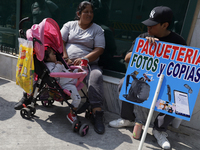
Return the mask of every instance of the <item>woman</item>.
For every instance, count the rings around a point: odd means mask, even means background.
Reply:
[[[99,56],[104,52],[105,44],[104,32],[102,28],[98,25],[93,22],[93,6],[89,1],[84,1],[79,4],[76,15],[75,21],[70,21],[64,24],[61,30],[62,39],[63,39],[64,48],[63,53],[63,57],[68,64],[80,65],[82,57],[87,60],[90,66],[90,70],[88,75],[85,79],[85,82],[88,88],[88,97],[92,108],[94,128],[97,133],[102,134],[104,133],[105,129],[103,122],[103,113],[102,108],[104,96],[103,98],[103,83],[102,72],[98,64]]]

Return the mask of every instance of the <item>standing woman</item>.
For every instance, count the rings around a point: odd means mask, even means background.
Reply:
[[[61,30],[62,39],[63,39],[64,48],[63,53],[63,57],[68,64],[80,65],[82,58],[86,59],[90,66],[89,73],[85,79],[85,82],[88,88],[88,96],[92,109],[93,114],[92,121],[94,125],[94,129],[97,133],[102,134],[105,132],[105,127],[103,121],[103,114],[102,107],[104,98],[103,93],[103,83],[102,72],[98,64],[99,56],[104,52],[105,44],[104,32],[102,28],[98,25],[93,22],[93,4],[87,1],[84,1],[79,4],[76,14],[75,21],[70,21],[64,24]]]

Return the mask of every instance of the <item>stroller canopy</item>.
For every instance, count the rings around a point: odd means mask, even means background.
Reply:
[[[63,50],[63,44],[61,35],[59,26],[58,25],[53,19],[49,18],[45,18],[40,24],[34,24],[31,28],[26,31],[26,36],[29,41],[32,41],[34,37],[35,38],[41,41],[42,44],[38,43],[40,42],[35,42],[34,46],[34,50],[36,54],[38,60],[42,61],[44,58],[44,50],[45,52],[44,46],[48,45],[61,54],[62,54]]]

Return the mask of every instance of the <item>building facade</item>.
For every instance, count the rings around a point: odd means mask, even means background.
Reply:
[[[100,25],[105,30],[106,46],[105,51],[101,58],[100,65],[102,66],[104,75],[112,77],[122,78],[126,71],[127,65],[124,61],[124,57],[126,53],[130,48],[134,39],[141,33],[146,32],[146,27],[141,22],[149,17],[149,13],[154,7],[162,5],[170,7],[174,13],[173,23],[171,26],[171,30],[178,33],[187,41],[187,45],[200,48],[199,35],[200,37],[200,0],[129,0],[91,0],[93,3],[95,8],[94,13],[94,22]],[[14,55],[18,53],[18,43],[19,29],[23,29],[25,31],[30,28],[33,24],[37,24],[47,17],[53,18],[62,29],[63,24],[70,20],[74,20],[76,9],[81,0],[10,0],[9,3],[6,1],[0,1],[0,52],[7,53]],[[199,130],[200,128],[195,120],[200,120],[200,115],[199,110],[200,106],[200,102],[197,100],[193,113],[195,114],[190,122],[184,122],[184,124]],[[29,20],[24,22],[19,28],[19,21],[28,16]],[[15,65],[16,60],[12,63]],[[199,95],[198,99],[200,99]]]
[[[191,41],[192,23],[197,20],[195,17],[195,12],[198,7],[198,0],[176,0],[176,4],[173,0],[150,0],[152,1],[144,0],[91,0],[93,3],[95,8],[94,13],[94,22],[98,24],[103,28],[105,32],[106,44],[106,48],[104,53],[100,62],[106,73],[112,73],[112,71],[122,73],[126,72],[126,64],[123,59],[126,53],[130,48],[134,39],[140,34],[146,31],[146,28],[141,22],[149,17],[149,13],[154,7],[162,5],[170,7],[174,13],[173,23],[170,29],[176,32],[183,36],[186,41],[188,41],[188,45],[195,43]],[[63,24],[70,20],[74,20],[75,14],[77,7],[81,0],[72,0],[68,1],[64,0],[11,0],[8,4],[5,0],[0,2],[0,41],[1,49],[7,51],[11,51],[18,54],[18,44],[17,40],[19,28],[21,28],[25,31],[30,28],[33,24],[37,24],[41,22],[44,18],[49,17],[55,19],[59,25],[62,29]],[[25,22],[19,27],[19,21],[28,16],[30,20]]]

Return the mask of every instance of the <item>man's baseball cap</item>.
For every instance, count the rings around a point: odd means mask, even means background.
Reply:
[[[173,14],[172,10],[168,7],[164,6],[158,6],[154,8],[153,9],[150,13],[149,18],[149,19],[146,20],[142,22],[144,25],[149,26],[153,26],[159,23],[171,22],[173,18]]]

